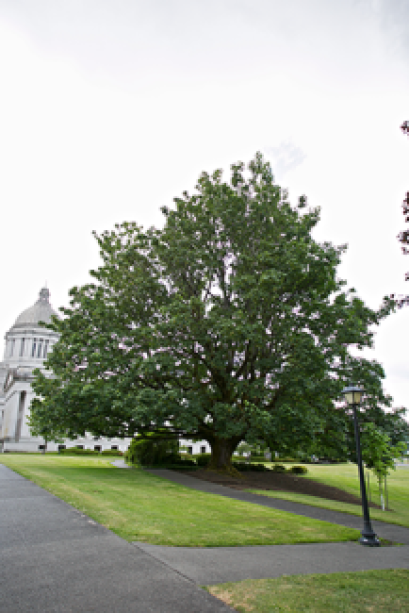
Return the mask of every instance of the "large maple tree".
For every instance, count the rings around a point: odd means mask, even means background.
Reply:
[[[61,335],[45,365],[48,372],[38,372],[34,387],[37,397],[32,406],[31,423],[33,431],[42,432],[48,439],[80,436],[87,431],[99,436],[131,436],[164,428],[183,437],[208,440],[212,448],[212,467],[229,470],[232,454],[240,441],[280,436],[276,426],[294,412],[307,437],[329,413],[346,382],[364,383],[369,406],[386,401],[382,388],[383,369],[379,363],[351,355],[350,347],[372,347],[374,327],[394,309],[394,301],[386,297],[378,310],[371,310],[336,274],[345,247],[315,241],[311,234],[319,219],[319,209],[308,208],[305,196],[293,207],[285,191],[275,183],[270,165],[258,153],[246,168],[241,162],[232,166],[229,182],[222,181],[222,171],[201,174],[194,194],[183,193],[172,208],[163,207],[164,228],[144,230],[135,223],[124,223],[97,236],[102,262],[100,268],[91,272],[94,282],[71,289],[70,307],[62,309],[64,317],[50,326]]]

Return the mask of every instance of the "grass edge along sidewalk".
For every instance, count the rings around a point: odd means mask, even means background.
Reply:
[[[376,570],[338,573],[284,576],[272,579],[245,580],[240,582],[203,586],[209,592],[239,612],[256,611],[258,613],[285,612],[325,613],[330,612],[354,613],[358,611],[374,611],[381,613],[409,611],[409,569],[395,569],[393,570]]]
[[[128,541],[139,541],[159,545],[186,547],[217,547],[355,541],[359,538],[359,531],[334,524],[223,497],[196,491],[150,474],[140,469],[130,470],[119,470],[110,465],[111,459],[39,455],[1,454],[0,462],[68,503]]]

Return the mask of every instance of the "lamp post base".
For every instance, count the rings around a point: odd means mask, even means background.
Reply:
[[[359,540],[360,544],[365,546],[374,547],[379,547],[382,545],[381,544],[375,533],[369,534],[365,534],[361,533],[362,535]]]

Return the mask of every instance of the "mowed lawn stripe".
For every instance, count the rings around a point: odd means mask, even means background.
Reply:
[[[272,498],[280,499],[335,511],[357,516],[362,517],[362,506],[330,500],[308,495],[282,491],[272,491],[252,489],[248,489],[247,492]],[[371,520],[383,521],[387,523],[409,527],[409,516],[408,512],[403,514],[392,511],[384,511],[370,508],[370,516]]]
[[[409,527],[409,468],[398,468],[392,471],[387,479],[389,510],[384,511],[374,508],[370,508],[371,519],[393,524]],[[312,480],[337,488],[361,498],[357,465],[350,463],[328,465],[308,465],[308,475],[298,477],[301,479]],[[257,488],[250,488],[246,491],[276,498],[292,501],[355,515],[362,516],[362,508],[360,504],[356,505],[303,494],[295,492],[258,490]],[[377,504],[381,504],[377,480],[370,471],[370,488],[371,500]],[[274,465],[270,463],[265,464],[270,467]],[[292,466],[287,463],[287,467]]]
[[[403,468],[398,468],[392,470],[387,478],[388,500],[390,511],[385,511],[374,509],[370,510],[371,518],[386,522],[409,527],[409,469]],[[360,489],[357,465],[350,463],[335,465],[314,465],[310,467],[307,477],[326,484],[337,487],[360,498]],[[377,480],[371,471],[365,470],[366,474],[370,471],[370,496],[371,500],[379,505],[381,504]]]
[[[329,523],[214,495],[195,491],[150,474],[140,469],[128,470],[117,469],[111,466],[111,459],[72,457],[52,455],[22,455],[4,454],[0,461],[23,476],[31,480],[94,519],[128,541],[140,541],[158,545],[204,547],[261,545],[358,540],[359,531]]]
[[[285,612],[323,613],[332,612],[348,613],[365,612],[387,613],[409,611],[409,570],[403,569],[379,570],[337,573],[326,575],[317,574],[292,576],[269,579],[253,580],[249,579],[241,582],[220,584],[206,587],[208,591],[239,612],[253,611],[258,613]]]

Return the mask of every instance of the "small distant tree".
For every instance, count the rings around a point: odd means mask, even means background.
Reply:
[[[30,415],[27,421],[30,428],[31,435],[35,437],[40,437],[44,439],[44,445],[42,451],[44,455],[46,451],[48,442],[53,441],[57,443],[63,443],[65,432],[63,428],[59,429],[58,424],[60,422],[55,422],[52,410],[47,411],[44,405],[39,398],[34,398],[31,405],[31,411],[35,406],[37,410],[36,415],[37,419],[33,420]],[[37,417],[41,416],[41,419]]]
[[[253,447],[252,445],[243,441],[243,442],[240,443],[237,448],[236,451],[241,455],[252,453]]]
[[[390,437],[386,433],[379,429],[372,423],[368,423],[365,428],[362,439],[362,457],[368,468],[374,472],[378,481],[379,493],[383,510],[385,510],[384,505],[384,493],[386,501],[386,509],[388,506],[386,480],[390,470],[395,470],[395,459],[401,457],[405,449],[405,445],[402,441],[395,446],[391,446]]]
[[[368,407],[364,398],[359,416],[359,422],[362,433],[366,431],[367,426],[371,424],[375,426],[375,428],[389,437],[389,443],[392,447],[396,447],[398,443],[405,441],[409,434],[409,424],[405,417],[407,411],[406,407],[394,408],[391,407],[392,398],[389,398],[385,408],[379,405]],[[345,440],[347,449],[347,457],[349,461],[356,463],[357,459],[356,454],[356,446],[353,419],[351,415],[345,414],[346,422]]]

